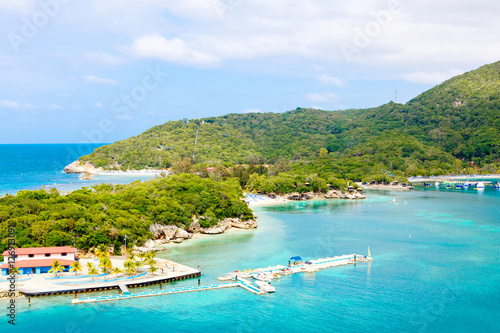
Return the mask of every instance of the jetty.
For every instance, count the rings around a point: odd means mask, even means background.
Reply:
[[[127,293],[115,295],[103,296],[90,297],[81,299],[75,299],[71,301],[72,304],[100,302],[121,300],[145,297],[156,296],[169,295],[188,292],[203,291],[227,288],[236,287],[241,287],[253,293],[258,294],[263,294],[264,292],[257,288],[253,286],[247,284],[243,282],[232,282],[230,283],[213,284],[204,286],[197,286],[183,287],[164,290],[148,291],[143,292],[139,293]]]
[[[57,278],[45,277],[42,275],[31,275],[31,280],[19,286],[19,292],[26,296],[46,296],[60,294],[70,294],[103,291],[117,289],[124,294],[129,293],[129,288],[141,287],[190,279],[198,278],[202,275],[200,270],[176,263],[168,261],[169,265],[163,272],[150,275],[146,275],[146,270],[135,275],[116,278],[110,274],[99,276],[99,279],[95,279],[90,280],[90,276],[86,277],[85,276],[61,275]]]
[[[253,278],[259,274],[266,274],[270,279],[277,278],[286,275],[300,273],[313,273],[323,269],[352,264],[359,262],[367,262],[373,259],[369,256],[365,256],[354,254],[346,255],[307,261],[298,260],[288,266],[277,265],[264,268],[250,269],[242,271],[234,271],[217,279],[221,281],[232,281],[228,282],[201,286],[191,286],[168,289],[164,290],[146,291],[138,293],[130,293],[124,284],[117,285],[124,293],[105,296],[98,296],[71,300],[72,304],[88,303],[123,300],[137,298],[170,295],[182,293],[213,290],[236,287],[242,288],[254,294],[259,295],[266,293],[258,287],[252,284],[247,278]]]
[[[225,281],[235,279],[252,278],[260,274],[265,273],[274,278],[278,278],[285,275],[300,273],[312,273],[323,269],[351,264],[358,262],[365,262],[374,260],[369,256],[365,256],[357,254],[350,254],[341,256],[329,257],[315,260],[305,261],[298,261],[288,266],[278,265],[264,268],[248,269],[230,272],[224,276],[218,277],[218,280]]]

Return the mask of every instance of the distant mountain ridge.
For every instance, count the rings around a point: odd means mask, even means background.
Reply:
[[[388,103],[374,108],[337,111],[327,111],[301,108],[283,113],[261,113],[235,114],[185,121],[171,121],[151,128],[140,135],[96,149],[93,153],[79,159],[99,167],[128,169],[163,168],[184,157],[194,158],[194,162],[209,165],[220,162],[229,165],[248,162],[273,162],[280,156],[290,160],[315,162],[321,148],[327,148],[330,161],[323,164],[351,165],[372,164],[374,169],[393,170],[409,175],[425,172],[431,173],[459,171],[470,161],[496,170],[500,165],[500,61],[452,78],[414,98],[405,104]]]

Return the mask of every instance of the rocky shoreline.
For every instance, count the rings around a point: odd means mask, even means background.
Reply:
[[[182,228],[172,225],[166,225],[154,224],[149,227],[153,235],[152,239],[146,241],[143,247],[136,248],[137,251],[141,252],[145,252],[153,250],[164,250],[156,248],[159,246],[170,243],[181,243],[186,240],[192,238],[194,234],[205,234],[210,235],[221,234],[232,228],[243,229],[257,229],[258,223],[255,219],[244,221],[238,218],[226,218],[219,221],[216,225],[207,228],[201,227],[199,220],[195,218],[189,228]]]
[[[143,246],[134,246],[132,249],[136,254],[144,252],[159,251],[167,250],[159,246],[172,243],[178,244],[192,238],[196,234],[201,234],[212,235],[221,234],[232,228],[241,229],[255,229],[259,225],[255,218],[251,220],[243,221],[238,218],[226,218],[219,221],[216,225],[206,228],[200,226],[199,219],[195,218],[189,228],[182,227],[178,227],[174,225],[170,225],[154,224],[150,226],[150,230],[153,235],[152,238],[146,241]],[[94,257],[92,251],[85,253],[78,253],[79,257],[83,258]],[[112,253],[114,252],[114,248],[111,247],[107,250]],[[123,244],[121,248],[122,253],[126,252]]]
[[[361,199],[367,198],[363,191],[359,191],[352,189],[347,191],[337,190],[330,190],[326,193],[316,192],[308,192],[300,194],[296,192],[284,195],[287,200],[298,201],[302,200],[319,199],[348,199],[352,200]]]

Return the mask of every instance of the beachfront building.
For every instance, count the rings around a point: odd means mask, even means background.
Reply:
[[[58,260],[64,268],[64,271],[68,271],[70,266],[77,260],[76,253],[78,249],[68,246],[62,247],[50,247],[28,248],[19,248],[15,249],[14,266],[19,269],[20,275],[49,273],[48,272],[52,266],[54,260]],[[4,261],[2,265],[0,265],[1,271],[1,275],[4,276],[8,275],[9,271],[9,254],[7,250],[2,253],[4,257]]]

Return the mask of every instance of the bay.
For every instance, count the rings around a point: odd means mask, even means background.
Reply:
[[[180,245],[168,247],[160,256],[194,267],[200,265],[203,273],[201,284],[215,283],[217,277],[234,270],[280,264],[286,265],[291,256],[299,255],[306,259],[354,253],[366,254],[369,245],[374,262],[327,269],[313,274],[306,273],[286,276],[274,283],[277,293],[258,296],[239,288],[146,298],[107,303],[70,305],[71,295],[34,298],[29,308],[25,299],[18,300],[17,331],[64,332],[154,331],[257,332],[261,331],[282,332],[317,331],[358,332],[496,332],[500,322],[497,311],[500,307],[500,244],[499,239],[500,191],[490,188],[483,191],[443,190],[419,190],[403,192],[370,191],[364,201],[318,200],[255,208],[260,224],[258,230],[240,231],[188,241]],[[162,288],[197,284],[197,280],[184,280]],[[5,318],[0,324],[0,328],[8,328]]]

